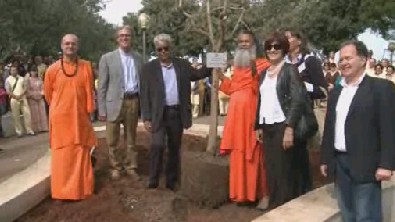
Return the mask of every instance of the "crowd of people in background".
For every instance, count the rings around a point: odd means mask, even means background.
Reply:
[[[48,66],[55,62],[52,56],[34,56],[34,57],[19,55],[14,55],[9,57],[5,60],[0,62],[0,74],[1,78],[0,85],[0,115],[3,115],[10,111],[17,136],[21,137],[25,135],[34,135],[38,133],[48,131],[48,122],[47,118],[48,110],[43,98],[43,80],[45,72]],[[23,121],[21,121],[21,115],[23,115]],[[3,135],[3,130],[1,130],[1,135]]]
[[[369,56],[368,61],[366,65],[366,72],[368,76],[386,79],[395,83],[395,68],[389,59],[385,58],[378,60],[373,58],[373,51],[369,50]],[[329,55],[324,58],[323,63],[323,68],[324,74],[328,84],[328,89],[333,89],[334,85],[339,85],[341,78],[340,72],[338,68],[338,65],[334,58],[335,54],[334,52],[330,52]]]
[[[0,116],[10,113],[17,137],[21,137],[25,135],[35,135],[39,133],[48,131],[48,116],[49,110],[48,105],[44,99],[43,84],[47,68],[58,60],[51,56],[27,56],[18,54],[9,57],[2,61],[0,59],[0,74],[1,78],[0,85]],[[92,68],[94,76],[94,95],[96,95],[97,85],[97,67],[96,63],[92,63]],[[91,121],[98,120],[97,109],[91,113]],[[0,137],[5,136],[2,128],[1,119],[0,117]]]

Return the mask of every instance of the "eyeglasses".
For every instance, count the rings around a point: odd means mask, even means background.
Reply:
[[[159,52],[168,52],[169,51],[169,47],[163,47],[161,48],[157,48],[156,51]]]
[[[277,50],[281,50],[282,48],[280,44],[274,44],[270,45],[267,45],[265,48],[266,51],[270,51],[272,49]]]
[[[119,37],[131,37],[131,34],[119,34]]]

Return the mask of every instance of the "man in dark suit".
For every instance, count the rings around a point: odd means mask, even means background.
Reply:
[[[341,45],[339,66],[342,74],[341,86],[335,88],[330,92],[323,138],[321,155],[322,159],[321,172],[324,176],[334,176],[335,183],[338,195],[338,201],[343,222],[358,222],[362,221],[377,222],[383,221],[381,202],[381,181],[389,180],[395,167],[395,89],[392,83],[383,79],[369,77],[365,71],[365,65],[367,61],[368,51],[365,45],[358,41],[347,41]]]
[[[179,165],[181,140],[184,128],[187,129],[192,125],[192,119],[190,95],[191,95],[191,86],[190,82],[206,77],[210,75],[210,70],[203,67],[198,70],[193,68],[188,61],[170,56],[171,37],[166,34],[159,34],[154,39],[155,48],[158,58],[146,64],[143,68],[141,78],[141,107],[142,117],[146,130],[152,133],[152,137],[150,155],[150,175],[148,188],[154,188],[158,187],[159,177],[162,166],[162,162],[165,145],[165,138],[167,137],[168,154],[166,168],[166,187],[174,191],[177,180],[177,174]]]

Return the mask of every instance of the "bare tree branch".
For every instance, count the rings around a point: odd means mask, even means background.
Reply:
[[[192,18],[193,16],[191,14],[184,11],[183,10],[183,14],[189,18]]]
[[[220,51],[224,42],[225,38],[225,21],[227,17],[227,14],[228,0],[224,0],[224,4],[223,9],[220,15],[219,28],[219,38],[217,42],[216,49],[218,51]]]
[[[237,21],[231,34],[231,36],[233,36],[237,30],[238,27],[242,20],[244,16],[245,10],[243,9]]]
[[[243,7],[235,7],[229,6],[228,9],[235,10],[245,10],[245,8]]]
[[[210,36],[209,32],[206,31],[201,28],[195,28],[190,31],[196,32],[205,36],[209,38],[210,38]]]
[[[211,14],[210,11],[210,0],[207,0],[206,3],[206,19],[208,27],[209,38],[210,42],[213,47],[215,46],[215,41],[214,37],[213,26],[210,14]]]

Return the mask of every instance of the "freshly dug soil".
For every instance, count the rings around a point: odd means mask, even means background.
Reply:
[[[164,188],[164,181],[161,181],[160,187],[156,190],[151,190],[146,188],[147,182],[149,161],[148,146],[150,140],[148,134],[144,132],[138,132],[137,140],[139,156],[139,173],[142,177],[142,180],[137,182],[130,179],[125,176],[120,180],[114,182],[109,179],[109,173],[108,148],[107,150],[105,139],[100,139],[95,155],[97,159],[97,163],[95,167],[96,189],[96,194],[89,198],[83,201],[57,204],[49,198],[16,221],[21,222],[114,222],[181,222],[185,221],[192,222],[245,222],[250,221],[263,213],[253,208],[235,206],[235,203],[226,203],[217,209],[201,208],[191,203],[178,192],[169,191]],[[206,139],[194,136],[183,135],[183,151],[190,151],[203,152],[206,146]],[[323,180],[314,171],[315,182],[315,186],[319,186],[323,184]],[[312,162],[314,168],[318,168],[318,157],[317,152],[314,152]]]

